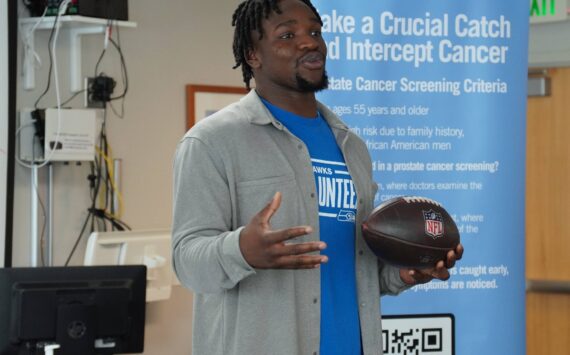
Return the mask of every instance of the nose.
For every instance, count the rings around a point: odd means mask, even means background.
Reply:
[[[303,50],[315,50],[320,47],[321,42],[321,38],[313,35],[310,33],[302,37],[299,43],[299,48]]]

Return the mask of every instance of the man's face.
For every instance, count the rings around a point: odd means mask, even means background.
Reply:
[[[252,34],[255,48],[249,57],[248,64],[252,67],[257,85],[276,86],[300,92],[315,92],[326,88],[328,84],[328,79],[325,72],[326,52],[326,45],[321,35],[321,26],[318,19],[309,7],[298,0],[283,0],[278,3],[283,13],[279,14],[273,12],[262,24],[264,35],[262,39],[258,40],[259,35],[256,31]]]

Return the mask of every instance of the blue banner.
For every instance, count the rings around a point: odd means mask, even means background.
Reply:
[[[418,353],[451,354],[525,354],[524,222],[527,49],[529,13],[528,2],[515,1],[387,0],[375,2],[365,1],[316,0],[315,4],[324,20],[323,32],[328,48],[329,90],[319,94],[319,98],[338,114],[366,143],[373,161],[374,176],[379,186],[376,204],[395,196],[414,195],[429,197],[443,204],[457,222],[466,251],[464,257],[451,271],[451,279],[417,286],[397,297],[383,297],[382,315],[421,315],[422,330],[429,329],[431,333],[410,329],[409,337],[417,339]],[[400,330],[385,331],[385,354],[404,354],[402,346],[407,343]],[[452,328],[456,337],[451,339],[454,350],[438,348],[436,334]],[[435,315],[431,324],[428,314]],[[417,354],[409,348],[407,354]]]

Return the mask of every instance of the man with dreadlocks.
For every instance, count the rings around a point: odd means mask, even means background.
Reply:
[[[381,264],[363,241],[359,226],[371,210],[377,187],[372,179],[370,158],[363,142],[325,106],[316,100],[314,93],[327,87],[327,76],[325,70],[326,46],[321,35],[322,20],[309,0],[246,0],[235,10],[232,23],[235,27],[233,50],[237,67],[241,67],[246,88],[254,78],[255,86],[244,98],[196,124],[179,143],[175,160],[173,243],[174,268],[182,284],[194,291],[193,355],[357,355],[382,354],[379,298],[380,294],[396,294],[412,285],[436,278],[447,280],[449,273],[442,260],[431,271],[407,270]],[[448,255],[447,266],[452,267],[463,251],[461,247]]]

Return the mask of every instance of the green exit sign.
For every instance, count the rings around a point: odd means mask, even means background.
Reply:
[[[568,0],[530,0],[530,23],[541,23],[548,22],[563,21],[567,19],[567,8]]]

